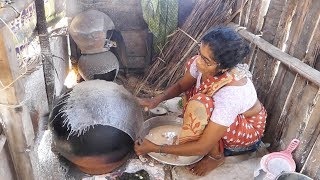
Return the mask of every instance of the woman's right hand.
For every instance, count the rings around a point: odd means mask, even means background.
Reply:
[[[144,107],[147,112],[148,109],[152,109],[156,107],[157,107],[160,102],[157,101],[156,98],[137,98],[140,105]]]
[[[143,143],[139,143],[139,141],[136,141],[134,147],[134,149],[137,155],[142,155],[146,154],[150,152],[156,152],[159,147],[157,147],[159,146],[146,139],[145,139],[141,142]]]

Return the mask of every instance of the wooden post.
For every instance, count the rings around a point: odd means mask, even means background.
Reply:
[[[18,61],[16,57],[15,50],[14,41],[9,30],[3,27],[0,31],[0,80],[5,87],[0,86],[0,113],[3,124],[3,132],[6,137],[11,157],[15,170],[18,179],[34,179],[33,169],[28,149],[32,145],[34,138],[33,130],[29,114],[27,108],[26,108],[20,104],[22,102],[24,94],[24,88],[22,80],[18,78],[21,72],[18,65]],[[14,81],[13,85],[6,87],[8,85],[12,83]]]
[[[247,29],[254,34],[260,33],[261,30],[264,23],[264,19],[268,9],[270,2],[270,0],[257,0],[253,2],[252,3],[249,16],[248,18],[248,22]],[[259,50],[256,46],[255,44],[251,43],[250,45],[250,49],[252,49],[250,53],[247,57],[246,61],[250,67],[250,71],[252,72],[256,72],[255,67],[260,67],[255,64],[259,63],[258,64],[260,63],[255,61],[257,61],[257,57]]]
[[[1,152],[3,148],[6,141],[6,137],[4,135],[0,134],[0,152]]]
[[[288,54],[283,52],[278,48],[269,43],[261,38],[253,34],[242,28],[238,25],[230,22],[229,26],[239,32],[240,35],[250,42],[252,42],[258,46],[259,48],[267,53],[280,61],[285,65],[291,70],[299,74],[304,77],[308,80],[314,83],[318,86],[320,86],[320,72],[316,70],[304,63],[300,60],[296,58],[291,56]]]
[[[265,98],[265,106],[268,112],[268,121],[266,129],[266,135],[264,139],[269,142],[280,142],[274,139],[275,137],[277,124],[281,115],[282,109],[284,106],[287,95],[288,90],[287,86],[291,86],[286,84],[283,80],[288,69],[287,65],[279,63],[279,66],[276,65],[273,69],[275,74],[273,76],[271,80],[272,81],[269,89],[267,93],[269,97],[273,97],[277,96],[279,98]],[[294,13],[297,7],[298,0],[289,0],[286,1],[281,13],[279,22],[277,27],[275,36],[273,40],[273,44],[280,49],[283,49],[284,47],[287,35],[290,31],[290,24],[294,15]],[[273,4],[275,1],[273,0],[271,6],[275,6]],[[278,60],[274,58],[273,61]],[[276,145],[278,143],[273,143]],[[271,39],[266,39],[269,40]]]
[[[293,138],[297,138],[301,141],[299,147],[294,153],[294,158],[296,162],[298,172],[302,167],[302,172],[307,174],[313,178],[317,178],[320,174],[319,163],[319,136],[320,118],[319,114],[320,106],[319,95],[320,79],[320,72],[313,68],[319,57],[319,46],[320,34],[318,33],[320,29],[320,14],[318,10],[320,8],[320,4],[318,0],[298,1],[293,0],[284,6],[286,8],[281,17],[285,14],[287,19],[281,19],[278,28],[283,30],[278,32],[273,42],[275,46],[281,47],[285,41],[285,35],[284,30],[289,28],[288,23],[292,21],[292,25],[289,34],[287,50],[293,61],[286,61],[284,56],[290,56],[282,51],[283,56],[279,56],[281,51],[265,41],[272,41],[272,39],[263,39],[251,36],[248,31],[239,32],[248,40],[255,43],[262,50],[266,52],[274,58],[282,62],[276,77],[271,90],[267,93],[268,95],[269,106],[272,107],[268,114],[274,115],[269,118],[267,133],[271,139],[273,149],[283,149]],[[261,73],[265,73],[265,68],[270,66],[257,65],[261,68]],[[259,53],[259,60],[263,60],[267,62]],[[260,81],[267,83],[262,77]],[[277,95],[277,99],[269,97],[274,97]],[[267,36],[272,38],[275,35]],[[249,36],[253,37],[252,40]]]
[[[44,2],[43,0],[35,0],[36,9],[37,17],[37,27],[39,38],[41,50],[43,66],[43,68],[45,83],[47,95],[49,111],[50,110],[52,109],[52,105],[55,95],[55,87],[54,85],[55,81],[54,72],[55,74],[54,68],[53,59],[50,47],[50,45],[47,28],[47,24],[45,15]]]
[[[0,136],[3,132],[2,122],[1,124],[2,121],[0,116],[0,118]]]
[[[309,125],[320,123],[320,117],[316,118],[311,118],[313,113],[316,111],[315,107],[318,102],[319,96],[318,92],[319,87],[309,82],[304,78],[300,77],[300,75],[296,75],[295,78],[294,83],[292,86],[293,91],[289,95],[287,108],[283,110],[288,113],[286,114],[290,127],[287,126],[285,129],[286,130],[282,137],[283,142],[287,144],[291,141],[292,138],[299,138],[301,141],[299,150],[294,153],[294,156],[297,161],[297,169],[300,170],[306,159],[305,154],[309,154],[312,146],[315,141],[310,136],[311,133],[314,136],[318,136],[319,131],[315,130],[312,131],[313,127]],[[319,30],[320,32],[320,25],[319,21],[320,11],[319,13],[320,3],[316,0],[312,0],[310,5],[305,16],[304,24],[301,33],[300,37],[296,42],[296,47],[293,54],[296,57],[300,59],[307,64],[314,65],[317,60],[317,48],[320,37]]]
[[[240,25],[245,26],[247,26],[249,19],[250,12],[252,3],[252,0],[247,0],[249,1],[246,1],[242,10],[240,20]]]
[[[308,156],[306,161],[300,172],[309,176],[315,179],[319,179],[320,175],[320,160],[319,162],[320,156],[320,136],[317,137],[316,141],[312,147],[309,148],[313,148],[312,149]]]
[[[252,66],[254,70],[252,71],[256,89],[258,94],[259,100],[266,106],[265,100],[267,99],[272,82],[275,77],[278,66],[278,61],[274,59],[274,58],[263,51],[258,49],[256,53],[256,58],[251,58],[249,59],[255,63],[254,67]],[[285,6],[285,1],[279,0],[272,0],[269,6],[268,11],[265,17],[264,26],[262,30],[263,34],[262,38],[268,42],[279,48],[279,46],[273,42],[275,35],[277,32],[277,28],[280,22],[280,18],[283,11],[283,7]],[[256,27],[252,27],[255,33],[261,31],[261,20],[256,24]],[[262,18],[264,13],[260,12],[260,20]],[[268,71],[265,70],[266,67],[268,67]],[[262,6],[261,9],[265,9]]]

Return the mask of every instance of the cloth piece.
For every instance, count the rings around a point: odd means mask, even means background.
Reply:
[[[194,56],[188,61],[187,61],[185,69],[185,73],[186,71],[187,73],[188,69],[192,77],[196,78],[198,77],[200,72],[198,70],[196,64],[196,60],[198,56]]]
[[[246,147],[252,145],[262,138],[265,128],[267,114],[265,108],[262,108],[260,112],[256,115],[251,117],[245,117],[241,114],[237,116],[234,123],[228,128],[222,139],[223,139],[225,146],[225,148],[234,149]]]
[[[198,139],[202,133],[208,123],[208,120],[212,112],[213,108],[213,103],[212,98],[207,96],[204,94],[199,93],[199,94],[194,95],[189,101],[185,109],[184,114],[184,120],[181,132],[179,136],[179,144]]]
[[[230,156],[239,155],[251,152],[255,152],[260,146],[260,144],[263,142],[260,140],[258,141],[252,145],[244,148],[237,148],[237,149],[235,148],[230,150],[226,148],[224,148],[224,156]]]
[[[149,30],[153,33],[153,45],[154,49],[157,53],[161,52],[167,41],[167,37],[171,34],[177,29],[178,23],[179,5],[179,1],[177,0],[165,0],[167,1],[159,0],[141,0],[141,4],[143,16],[143,18],[148,25]]]
[[[239,75],[236,71],[231,73],[227,72],[223,74],[218,77],[210,77],[202,82],[199,88],[193,87],[185,93],[187,102],[184,111],[184,118],[183,127],[181,133],[179,137],[179,143],[183,143],[195,140],[199,138],[208,122],[209,118],[214,110],[216,101],[215,103],[211,95],[207,96],[200,92],[209,86],[213,89],[213,92],[216,92],[228,83],[236,79],[235,73],[239,79]],[[242,148],[250,146],[259,141],[263,133],[265,128],[266,112],[264,108],[262,108],[261,112],[255,116],[249,117],[245,117],[239,113],[235,118],[230,126],[227,130],[223,137],[223,141],[224,147],[229,149],[236,148]],[[190,70],[190,65],[194,62],[196,58],[192,58],[188,63],[187,61],[186,70]],[[245,73],[241,74],[245,76]]]

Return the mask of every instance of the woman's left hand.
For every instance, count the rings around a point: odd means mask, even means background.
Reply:
[[[155,144],[146,139],[144,139],[142,143],[140,143],[137,141],[135,142],[134,149],[137,155],[140,156],[138,155],[143,155],[150,152],[156,152],[158,148],[159,147]]]

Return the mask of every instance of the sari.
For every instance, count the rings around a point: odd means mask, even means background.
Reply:
[[[223,73],[217,76],[213,76],[203,79],[199,87],[194,86],[185,92],[184,101],[183,125],[179,137],[179,144],[185,143],[199,139],[209,121],[213,111],[215,102],[214,103],[213,95],[220,89],[230,83],[241,79],[248,76],[240,68],[234,68],[231,70]],[[264,132],[267,114],[265,109],[262,105],[260,112],[255,115],[250,117],[246,117],[242,114],[239,114],[228,128],[219,142],[220,144],[220,149],[236,150],[250,150],[250,148],[259,142]],[[186,71],[190,71],[190,67],[192,63],[197,57],[196,55],[186,63]],[[201,92],[208,88],[209,86],[212,90],[210,94],[205,94]]]

